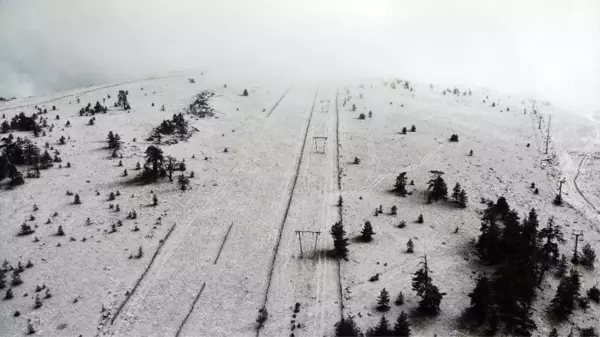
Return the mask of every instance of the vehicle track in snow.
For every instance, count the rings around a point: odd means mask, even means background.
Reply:
[[[271,286],[272,278],[282,236],[283,231],[286,223],[293,198],[294,192],[298,179],[299,173],[303,159],[304,152],[306,145],[308,134],[312,119],[317,96],[318,94],[318,89],[314,96],[313,103],[309,115],[303,138],[299,155],[297,160],[296,167],[292,184],[288,193],[288,198],[281,223],[278,230],[277,240],[273,249],[272,259],[270,263],[268,276],[267,277],[267,284],[262,303],[261,308],[266,308],[268,301],[269,291]],[[256,334],[257,337],[260,335],[260,327],[257,325]]]
[[[270,117],[273,112],[277,107],[279,104],[285,97],[289,92],[291,89],[291,87],[289,87],[284,93],[278,101],[276,102],[267,115],[266,118]]]

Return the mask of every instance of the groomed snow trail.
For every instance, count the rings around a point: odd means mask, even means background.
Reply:
[[[330,100],[335,98],[335,92],[331,90],[320,90],[315,104],[312,122],[307,131],[307,141],[299,170],[297,185],[293,192],[289,213],[282,233],[280,247],[273,271],[272,282],[266,302],[269,318],[258,334],[262,336],[282,336],[292,334],[306,336],[321,336],[331,334],[333,325],[339,318],[338,266],[336,260],[327,257],[326,253],[332,246],[328,228],[337,220],[336,202],[339,195],[336,184],[337,174],[336,155],[336,115]],[[321,231],[315,247],[314,237],[303,235],[302,240],[304,257],[300,258],[300,248],[296,230]],[[317,153],[313,137],[327,137],[324,153]],[[297,302],[299,306],[299,312],[293,312]]]
[[[276,114],[260,122],[246,124],[245,131],[232,133],[227,137],[232,137],[232,160],[236,158],[236,164],[216,177],[217,188],[209,193],[191,190],[187,208],[191,211],[185,223],[177,226],[171,238],[134,296],[126,306],[110,332],[120,336],[156,336],[173,335],[184,318],[203,284],[205,288],[180,332],[180,336],[209,336],[254,335],[256,314],[263,298],[266,280],[262,275],[267,275],[281,217],[285,208],[285,200],[296,168],[294,164],[299,151],[298,143],[303,137],[306,118],[311,106],[314,90],[298,88],[289,92],[290,99],[281,101]],[[215,259],[226,234],[228,238],[215,265]],[[228,229],[232,222],[231,232],[227,234]]]

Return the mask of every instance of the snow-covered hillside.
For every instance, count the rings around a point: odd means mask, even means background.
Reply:
[[[334,336],[334,323],[351,315],[363,332],[376,325],[384,314],[392,324],[401,311],[409,312],[414,336],[460,336],[477,334],[460,325],[479,271],[490,269],[480,263],[472,245],[480,234],[482,198],[494,201],[503,196],[522,218],[534,207],[542,228],[551,216],[566,235],[559,251],[570,258],[574,247],[573,232],[582,230],[585,242],[600,252],[600,196],[595,179],[597,155],[589,145],[596,124],[546,104],[471,89],[459,87],[460,95],[442,94],[447,88],[428,84],[410,84],[390,78],[342,83],[300,84],[270,81],[266,83],[241,83],[210,73],[195,73],[74,90],[45,97],[0,102],[0,113],[8,121],[22,111],[27,115],[47,108],[48,127],[37,138],[30,132],[11,131],[14,137],[28,137],[43,150],[58,151],[62,162],[41,171],[41,178],[26,178],[24,184],[8,190],[9,178],[0,185],[0,257],[14,268],[31,260],[33,266],[20,273],[23,284],[11,286],[12,271],[6,271],[7,284],[15,298],[0,301],[0,335],[15,336],[26,333],[28,319],[39,334],[49,336]],[[436,317],[422,318],[415,313],[419,300],[411,285],[412,275],[426,254],[434,282],[445,295]],[[135,182],[137,162],[144,166],[146,149],[153,144],[186,166],[185,171],[176,171],[172,184],[166,176],[148,185]],[[550,273],[542,283],[533,304],[534,335],[547,335],[554,326],[564,336],[572,329],[570,323],[556,324],[545,313],[560,281]],[[459,182],[470,200],[464,209],[447,202],[427,204],[426,195],[432,170],[442,171],[449,190]],[[182,112],[194,131],[189,139],[170,145],[148,140],[154,127]],[[350,242],[348,260],[330,257],[333,242],[329,228],[341,220]],[[192,99],[204,90],[212,91],[213,117],[199,118],[185,114]],[[570,319],[578,327],[598,327],[599,305],[592,302],[588,311],[577,309]],[[409,196],[402,197],[390,192],[400,172],[407,172]],[[582,293],[598,282],[599,272],[578,266],[582,276]],[[377,309],[377,296],[386,287],[392,298],[391,309],[382,314]],[[106,142],[109,130],[121,136],[122,147],[113,159]],[[108,106],[108,112],[80,117],[80,108],[97,103]],[[358,239],[366,220],[371,221],[375,234],[369,243]],[[131,111],[114,106],[119,90],[127,90]],[[563,179],[563,207],[551,204]],[[177,183],[180,174],[190,178],[190,188],[182,192]],[[545,155],[546,135],[550,113],[554,130]],[[260,308],[267,308],[268,316],[262,328],[256,323]],[[29,235],[17,236],[23,222],[36,231]],[[400,290],[406,299],[402,306],[392,304]],[[414,242],[414,254],[405,253],[408,239]],[[52,296],[45,299],[46,289],[36,292],[37,285],[47,287]],[[42,307],[34,309],[35,295],[42,299]],[[459,142],[447,141],[452,134],[459,135]],[[79,205],[67,191],[80,195]],[[397,215],[390,214],[391,206],[397,206]],[[65,236],[55,235],[61,225]],[[23,173],[31,166],[16,166]]]

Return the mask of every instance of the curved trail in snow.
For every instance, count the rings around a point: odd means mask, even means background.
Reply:
[[[598,212],[597,208],[595,207],[593,203],[589,201],[589,200],[580,189],[577,183],[577,180],[579,176],[580,172],[582,166],[585,161],[589,160],[589,156],[587,155],[581,159],[576,174],[573,179],[574,186],[579,195],[586,201],[589,206],[597,212]]]

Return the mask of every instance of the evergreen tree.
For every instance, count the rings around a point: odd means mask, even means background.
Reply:
[[[468,309],[468,313],[477,321],[479,327],[487,321],[490,328],[491,332],[496,333],[498,322],[498,315],[497,308],[495,304],[493,289],[488,277],[484,276],[480,276],[473,291],[469,294],[471,307]]]
[[[390,213],[390,215],[397,215],[397,206],[393,205],[391,208]]]
[[[383,288],[380,293],[377,304],[378,304],[377,309],[377,310],[382,311],[386,311],[390,309],[390,308],[389,304],[390,300],[389,294],[385,288]]]
[[[351,316],[345,318],[342,317],[340,321],[335,324],[335,337],[358,337],[362,335]]]
[[[445,182],[442,177],[444,173],[440,171],[435,171],[430,171],[432,177],[428,183],[428,190],[432,190],[431,191],[428,197],[428,202],[434,201],[438,201],[440,199],[446,199],[447,195],[447,186]]]
[[[17,235],[20,236],[24,236],[32,234],[36,231],[30,227],[32,226],[30,226],[25,223],[24,223],[20,226],[20,230]]]
[[[75,194],[74,199],[74,204],[81,204],[81,200],[80,199],[79,194]]]
[[[454,187],[453,190],[451,197],[452,201],[456,203],[460,202],[459,201],[460,194],[461,190],[461,185],[457,182]]]
[[[407,251],[405,252],[409,253],[413,253],[414,251],[414,244],[412,240],[413,239],[409,239],[407,243]]]
[[[244,89],[243,94],[243,96],[248,96],[249,95],[247,89]]]
[[[370,329],[367,333],[367,337],[385,337],[389,336],[393,333],[392,332],[389,327],[389,323],[385,316],[382,316],[378,324],[375,328]]]
[[[13,287],[22,284],[23,282],[20,276],[20,274],[16,269],[12,271],[11,278],[12,276],[11,284]]]
[[[154,194],[153,197],[153,206],[157,206],[158,204],[158,199],[156,194]]]
[[[34,303],[34,309],[38,309],[38,308],[42,307],[42,302],[40,298],[39,299],[39,295],[36,294],[35,300]]]
[[[51,155],[49,154],[47,150],[45,150],[40,159],[40,164],[43,169],[48,168],[52,166],[53,159]]]
[[[410,324],[408,320],[408,316],[403,310],[400,315],[398,317],[395,323],[393,331],[393,336],[405,337],[409,337],[411,333],[410,326]]]
[[[468,200],[468,198],[465,190],[463,189],[462,189],[459,194],[458,199],[458,203],[459,207],[464,208],[466,208]]]
[[[414,273],[412,281],[413,288],[422,299],[419,303],[419,309],[423,314],[434,315],[439,312],[439,307],[445,293],[440,293],[438,287],[432,284],[432,280],[430,276],[431,271],[429,270],[426,256],[424,256],[424,260],[420,263],[421,268]]]
[[[25,164],[32,165],[38,162],[39,158],[40,150],[33,142],[26,138],[23,142],[23,151]]]
[[[345,236],[346,233],[341,222],[337,222],[330,228],[330,234],[332,235],[334,242],[334,253],[336,257],[347,259],[348,250],[347,246],[349,245],[348,240]]]
[[[598,335],[595,330],[595,328],[590,326],[591,327],[581,329],[580,334],[581,337],[598,337]]]
[[[404,296],[402,292],[398,292],[400,293],[398,294],[395,300],[395,304],[398,305],[403,305],[404,303]]]
[[[411,131],[412,132],[416,132],[416,127],[417,126],[413,125],[412,124],[410,132]]]
[[[540,277],[539,278],[538,285],[540,284],[545,274],[550,268],[551,264],[557,263],[560,254],[559,253],[558,243],[564,242],[563,234],[559,226],[554,224],[554,220],[552,216],[547,221],[547,226],[539,231],[538,236],[539,240],[543,242],[539,252],[541,263]]]
[[[179,187],[182,191],[186,191],[190,184],[189,182],[189,178],[187,177],[183,174],[181,174],[178,178],[178,182],[177,182]]]
[[[551,303],[551,309],[555,316],[560,320],[566,320],[574,310],[576,301],[579,299],[580,294],[580,275],[575,269],[571,269],[570,275],[562,279],[557,289],[556,294]]]
[[[510,210],[510,208],[505,198],[506,197],[499,197],[496,203],[495,207],[495,211],[499,216],[501,220],[504,220],[504,218],[508,213]]]
[[[375,234],[374,232],[371,224],[370,221],[366,221],[364,224],[364,226],[361,232],[362,240],[366,242],[370,242],[372,240],[372,236]]]
[[[418,216],[417,223],[421,224],[424,223],[424,219],[422,214],[421,214]]]
[[[61,225],[59,225],[56,235],[59,236],[64,236],[65,234],[63,229]]]
[[[538,235],[539,239],[543,242],[541,249],[541,253],[545,261],[550,261],[557,262],[560,256],[559,251],[558,243],[564,242],[564,237],[561,228],[556,224],[554,224],[554,218],[550,217],[547,222],[547,226],[539,231]]]
[[[27,324],[27,328],[26,333],[27,335],[31,335],[35,333],[36,332],[31,321],[31,319],[28,319]]]
[[[585,266],[589,268],[593,268],[596,258],[596,254],[595,252],[589,243],[586,243],[583,247],[582,252],[582,256],[580,259],[580,263]]]
[[[587,294],[588,298],[593,301],[597,303],[600,303],[600,289],[598,289],[597,285],[594,285],[592,288],[588,289]],[[2,288],[0,282],[0,289]],[[0,279],[1,281],[1,277]]]
[[[152,145],[147,148],[145,152],[146,158],[145,170],[150,173],[150,175],[153,181],[157,181],[159,175],[159,171],[162,167],[164,159],[163,153],[161,149]]]
[[[403,197],[407,195],[406,187],[406,183],[407,179],[406,176],[406,172],[402,172],[397,176],[393,191],[397,194]]]
[[[0,289],[4,289],[6,286],[6,271],[4,269],[0,269]]]
[[[8,288],[10,289],[7,289],[6,294],[5,292],[4,300],[9,300],[13,298],[14,296],[12,289]]]

